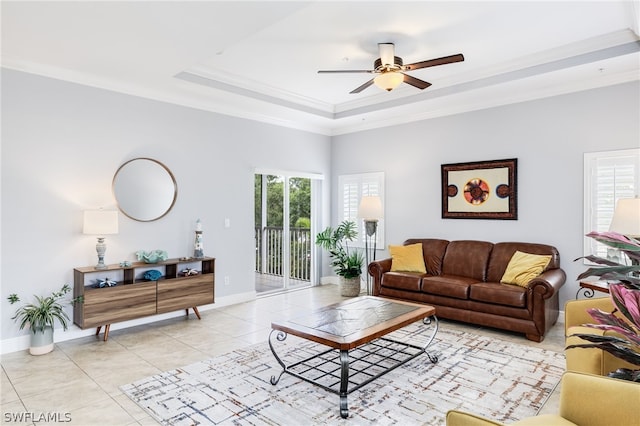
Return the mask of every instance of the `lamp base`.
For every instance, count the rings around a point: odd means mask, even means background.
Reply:
[[[98,237],[97,239],[98,241],[96,245],[96,249],[98,257],[98,264],[93,268],[99,270],[107,269],[107,265],[104,262],[104,256],[106,252],[106,243],[104,242],[105,238],[103,237]]]

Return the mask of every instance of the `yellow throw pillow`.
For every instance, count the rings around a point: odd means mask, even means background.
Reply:
[[[424,261],[423,252],[421,243],[415,243],[417,244],[403,245],[399,246],[389,245],[389,249],[392,259],[391,272],[411,272],[426,273],[426,269]]]
[[[513,255],[509,262],[501,280],[502,283],[509,284],[514,284],[523,287],[528,287],[529,282],[536,277],[539,276],[549,263],[551,259],[551,255],[537,255],[516,251]]]

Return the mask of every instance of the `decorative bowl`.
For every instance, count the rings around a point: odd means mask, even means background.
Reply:
[[[139,261],[143,261],[146,263],[151,263],[151,264],[166,260],[168,256],[167,252],[163,250],[154,250],[149,252],[141,250],[136,252],[137,257]]]

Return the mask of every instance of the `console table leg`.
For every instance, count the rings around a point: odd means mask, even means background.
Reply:
[[[108,339],[109,332],[110,328],[110,324],[106,324],[108,325],[105,325],[105,328],[103,340],[106,342]]]
[[[96,331],[95,335],[98,336],[101,330],[102,326],[98,326],[96,330]]]
[[[192,307],[192,308],[195,314],[200,321],[201,317],[199,313],[198,308],[196,306]]]
[[[342,418],[348,418],[348,404],[347,400],[349,379],[349,359],[348,350],[340,350],[341,371],[340,394],[340,414]]]

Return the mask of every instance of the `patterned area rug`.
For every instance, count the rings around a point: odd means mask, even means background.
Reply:
[[[447,330],[444,323],[427,351],[440,359],[434,364],[423,354],[348,395],[349,419],[341,419],[339,409],[339,396],[287,374],[283,375],[277,385],[272,385],[269,378],[282,372],[266,342],[124,385],[121,390],[163,425],[207,425],[230,424],[263,425],[377,424],[384,425],[444,425],[446,412],[451,409],[463,409],[506,423],[536,414],[559,382],[565,366],[564,354],[456,330]],[[284,342],[274,341],[274,346],[287,365],[325,347],[290,336]],[[430,333],[425,325],[418,323],[391,334],[392,338],[420,345]]]

